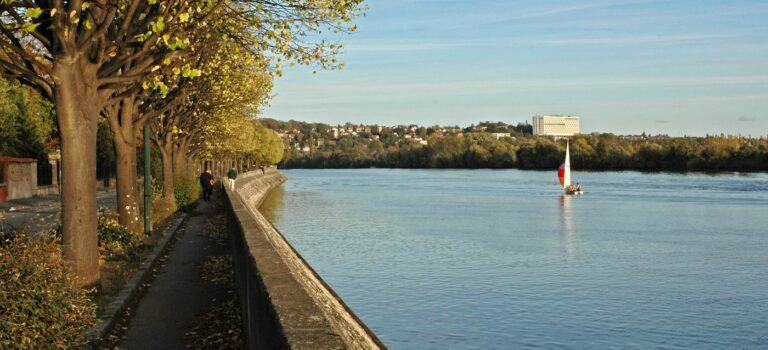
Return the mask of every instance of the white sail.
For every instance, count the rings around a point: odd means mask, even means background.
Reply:
[[[564,189],[571,185],[571,174],[570,163],[569,148],[569,144],[567,141],[565,159],[564,164],[563,185]]]

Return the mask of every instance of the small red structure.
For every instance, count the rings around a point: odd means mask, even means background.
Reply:
[[[0,157],[0,203],[8,200],[20,198],[28,198],[34,196],[37,189],[37,160],[29,158]]]

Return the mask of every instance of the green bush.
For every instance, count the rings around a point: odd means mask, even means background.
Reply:
[[[98,242],[101,256],[108,258],[124,257],[128,255],[137,253],[137,247],[141,246],[143,242],[143,237],[135,234],[125,227],[119,224],[118,220],[119,214],[114,210],[105,206],[99,206],[97,213],[97,218]],[[49,234],[60,240],[63,227],[60,214],[51,229]]]
[[[193,209],[200,196],[200,187],[197,180],[194,176],[178,176],[174,182],[174,192],[177,207],[185,211]]]
[[[160,196],[153,198],[152,207],[152,224],[153,230],[155,229],[168,218],[176,212],[177,206],[173,198],[168,198]]]
[[[96,306],[88,297],[85,291],[75,287],[61,259],[61,245],[50,238],[37,236],[32,238],[20,233],[15,239],[0,247],[0,349],[65,349],[79,347],[87,342],[87,329],[94,324],[96,315]]]
[[[118,213],[107,207],[101,206],[98,210],[98,214],[97,218],[98,222],[99,245],[103,255],[110,257],[122,256],[131,252],[137,247],[142,244],[142,237],[135,234],[125,227],[118,223]]]

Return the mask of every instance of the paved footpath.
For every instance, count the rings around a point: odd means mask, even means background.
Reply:
[[[128,325],[126,333],[118,347],[122,349],[186,349],[185,333],[194,317],[207,310],[214,300],[222,300],[226,295],[226,289],[212,286],[204,282],[200,276],[200,266],[208,256],[225,254],[228,248],[218,246],[203,234],[207,219],[216,212],[210,203],[201,201],[196,210],[198,215],[193,214],[182,227],[183,231],[179,235],[163,266],[159,268],[156,276],[133,311],[133,316]]]

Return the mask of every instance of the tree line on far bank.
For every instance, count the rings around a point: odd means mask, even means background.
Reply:
[[[333,145],[327,144],[312,150],[311,154],[290,147],[281,165],[284,168],[365,168],[370,167],[393,168],[488,168],[555,169],[563,162],[566,142],[547,137],[525,136],[496,138],[485,132],[474,132],[461,135],[434,135],[428,138],[428,145],[423,145],[407,140],[371,140],[344,135]],[[697,137],[620,137],[610,134],[575,135],[570,141],[571,164],[574,169],[597,170],[686,171],[768,171],[768,139],[717,136]]]

